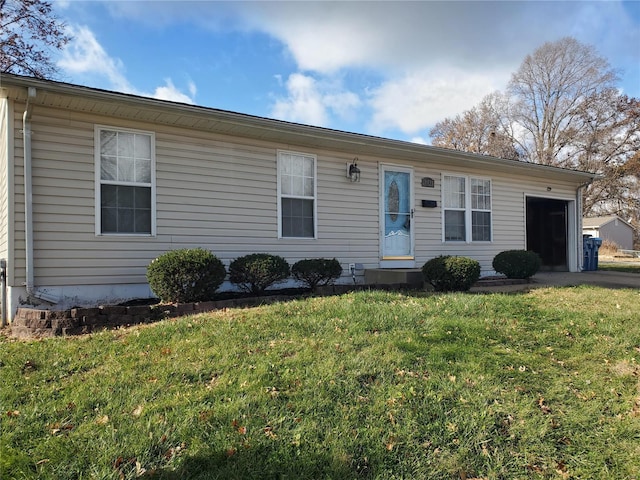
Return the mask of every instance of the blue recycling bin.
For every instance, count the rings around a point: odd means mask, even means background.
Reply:
[[[591,239],[593,244],[593,261],[592,259],[593,265],[593,271],[598,270],[598,254],[599,248],[602,244],[602,239],[600,238],[595,237]]]
[[[602,239],[595,237],[591,237],[587,235],[583,235],[583,271],[594,271],[598,269],[598,250],[602,243]]]

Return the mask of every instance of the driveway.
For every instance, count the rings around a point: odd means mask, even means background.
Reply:
[[[608,271],[590,271],[586,272],[575,273],[563,272],[541,272],[532,277],[531,282],[522,284],[513,285],[491,286],[478,286],[471,289],[472,292],[506,292],[519,291],[548,286],[565,286],[594,285],[609,288],[631,288],[640,289],[640,275],[636,273],[631,273]]]

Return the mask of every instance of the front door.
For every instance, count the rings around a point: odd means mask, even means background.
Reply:
[[[413,229],[413,202],[412,181],[413,173],[412,169],[405,167],[382,165],[381,170],[381,251],[382,263],[386,262],[388,267],[413,267],[414,262]]]

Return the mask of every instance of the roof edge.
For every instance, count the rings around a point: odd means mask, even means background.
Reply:
[[[7,73],[1,73],[0,78],[0,89],[5,84],[12,86],[41,88],[54,93],[70,95],[81,95],[98,100],[110,100],[125,101],[133,104],[165,109],[171,109],[193,115],[215,115],[228,123],[249,124],[266,131],[284,129],[302,136],[321,136],[327,138],[337,139],[346,144],[355,145],[372,145],[392,151],[402,151],[417,154],[426,153],[438,157],[454,158],[482,164],[508,166],[521,169],[529,169],[541,172],[552,172],[579,177],[586,183],[602,177],[595,173],[560,167],[500,158],[400,140],[297,123],[203,106],[153,98],[134,94],[118,92],[80,85]]]

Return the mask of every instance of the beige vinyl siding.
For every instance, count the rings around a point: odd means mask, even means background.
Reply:
[[[551,181],[515,173],[511,174],[492,172],[486,169],[473,168],[459,169],[451,168],[445,164],[427,162],[428,168],[419,166],[415,170],[416,211],[414,224],[416,225],[416,266],[421,266],[429,259],[439,255],[462,255],[474,258],[480,262],[483,271],[491,271],[493,257],[501,251],[509,249],[524,249],[526,245],[525,214],[525,196],[537,196],[547,198],[556,198],[570,201],[575,199],[575,187],[555,181]],[[442,173],[491,179],[492,192],[492,242],[443,242],[442,237],[442,196],[441,191]],[[420,183],[422,177],[432,177],[435,181],[435,188],[422,187]],[[435,200],[439,203],[437,208],[425,208],[421,206],[421,199]],[[551,191],[547,191],[547,187],[551,187]]]
[[[425,156],[419,163],[372,156],[360,157],[361,181],[353,184],[346,177],[346,165],[354,155],[296,145],[233,137],[207,132],[59,110],[35,105],[32,118],[34,242],[35,285],[49,286],[144,283],[147,264],[159,254],[170,249],[200,246],[211,250],[227,265],[236,257],[251,253],[266,252],[285,256],[290,263],[305,258],[319,257],[338,258],[346,271],[348,263],[362,263],[367,268],[379,267],[379,164],[394,164],[414,168],[416,267],[439,254],[467,255],[479,260],[484,270],[490,270],[492,257],[501,250],[525,247],[524,214],[525,194],[571,200],[575,198],[575,187],[547,183],[529,176],[492,173],[485,168],[452,169],[441,160]],[[95,172],[94,125],[155,132],[156,145],[156,236],[95,235]],[[279,149],[311,154],[317,157],[317,239],[277,239],[277,153]],[[460,244],[442,242],[441,172],[490,178],[492,182],[492,214],[493,242]],[[24,282],[24,217],[22,163],[15,165],[16,230],[16,256],[17,280]],[[20,128],[15,127],[14,135],[17,153],[16,162],[22,161]],[[422,187],[420,181],[425,175],[435,180],[435,188]],[[421,207],[422,199],[437,200],[438,208]]]
[[[350,184],[345,177],[345,158],[330,152],[308,150],[302,147],[231,138],[209,133],[106,118],[80,113],[76,114],[35,106],[32,118],[32,140],[34,235],[34,269],[36,286],[144,283],[147,264],[159,254],[170,249],[199,246],[209,248],[226,263],[246,253],[265,252],[283,255],[292,263],[303,258],[337,256],[343,263],[356,262],[374,265],[378,262],[377,175],[374,168],[357,184]],[[153,237],[95,235],[94,128],[95,124],[117,128],[130,128],[156,132],[156,187],[157,235]],[[278,239],[277,221],[276,153],[280,147],[318,155],[318,239]],[[18,218],[23,218],[22,165],[16,171]],[[16,266],[24,279],[24,238],[22,234]]]

